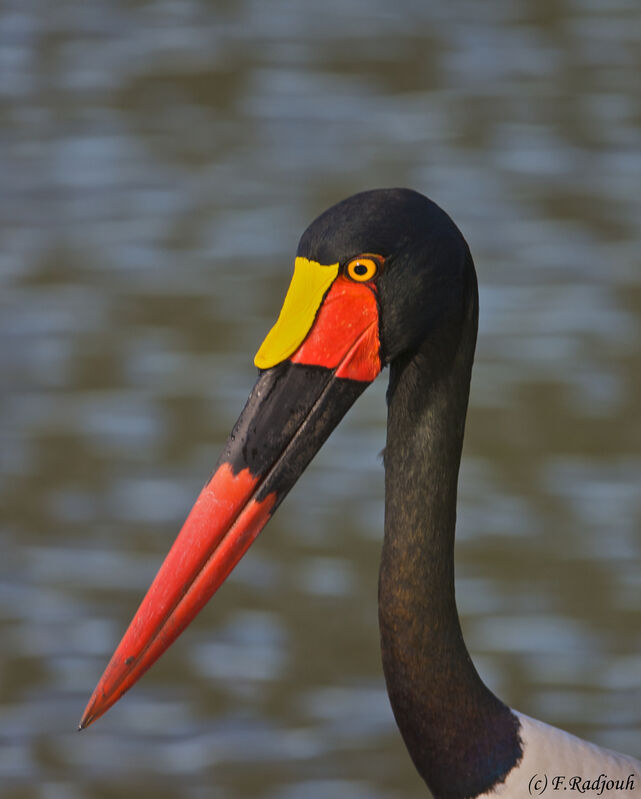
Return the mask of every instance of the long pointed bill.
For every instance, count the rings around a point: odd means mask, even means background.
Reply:
[[[211,479],[205,486],[97,686],[80,723],[80,729],[88,726],[114,704],[142,675],[189,624],[234,568],[343,415],[380,371],[377,300],[373,286],[336,276],[339,268],[311,264],[317,268],[334,270],[328,281],[325,274],[314,284],[306,315],[287,315],[287,301],[300,287],[295,274],[283,311],[257,356],[262,371],[233,430]],[[289,357],[279,360],[287,349]]]

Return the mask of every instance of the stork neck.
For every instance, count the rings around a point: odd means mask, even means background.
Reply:
[[[511,711],[488,690],[476,671],[464,643],[455,601],[454,576],[454,542],[458,477],[476,334],[476,307],[473,302],[462,336],[427,344],[412,357],[393,364],[390,379],[387,444],[385,454],[386,483],[385,532],[379,583],[379,616],[383,665],[390,699],[399,728],[418,770],[436,797],[472,797],[501,781],[521,756],[517,722]]]

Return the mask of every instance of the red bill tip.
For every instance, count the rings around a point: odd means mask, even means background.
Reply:
[[[272,493],[260,501],[251,498],[259,481],[246,467],[235,476],[229,463],[223,463],[202,491],[96,688],[80,721],[79,729],[86,728],[118,700],[162,654],[194,618],[228,576],[267,522],[276,500],[276,494]]]

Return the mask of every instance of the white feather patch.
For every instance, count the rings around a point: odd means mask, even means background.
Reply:
[[[513,710],[520,723],[520,735],[523,746],[523,757],[507,776],[504,782],[487,792],[480,795],[478,799],[526,799],[531,796],[553,799],[573,799],[578,796],[587,799],[641,799],[641,761],[603,748]]]

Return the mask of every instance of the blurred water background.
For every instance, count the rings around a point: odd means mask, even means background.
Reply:
[[[479,669],[494,690],[518,709],[614,748],[641,756],[641,46],[641,8],[636,0],[457,0],[451,3],[375,0],[164,0],[5,0],[0,7],[0,333],[1,337],[0,794],[4,799],[211,799],[407,799],[426,795],[395,729],[382,680],[377,641],[376,586],[382,527],[385,375],[363,396],[211,605],[136,688],[87,733],[74,732],[85,702],[213,464],[254,380],[253,354],[279,310],[301,230],[327,205],[366,187],[406,185],[427,193],[451,214],[471,244],[481,283],[480,335],[461,479],[456,586],[466,639]]]

